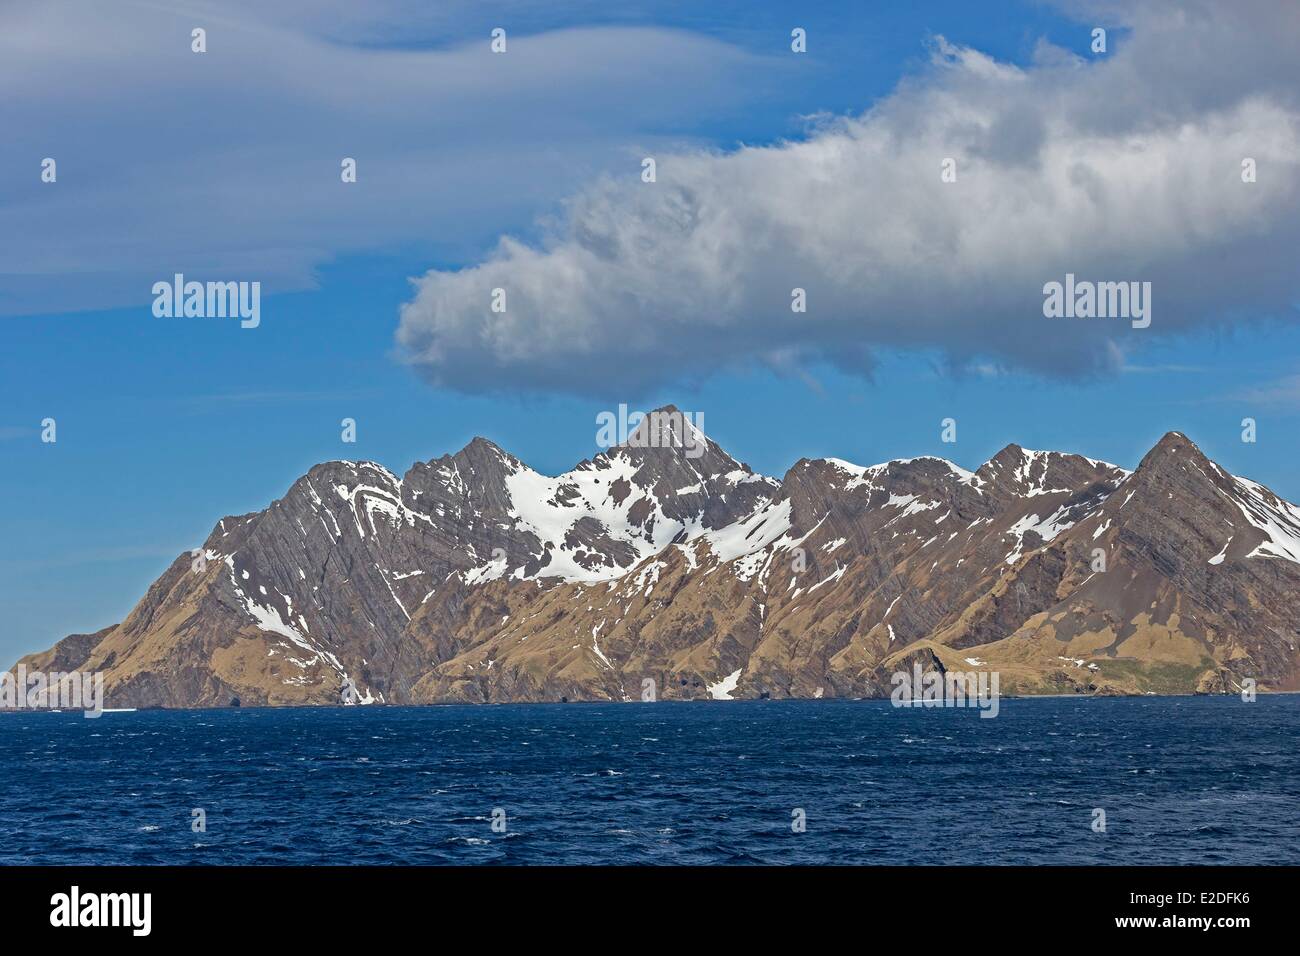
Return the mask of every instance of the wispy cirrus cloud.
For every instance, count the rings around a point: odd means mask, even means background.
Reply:
[[[1232,394],[1230,398],[1235,401],[1254,403],[1273,408],[1300,409],[1300,374],[1295,374],[1270,381],[1261,385],[1240,390]]]
[[[624,160],[629,139],[680,143],[690,138],[673,133],[757,97],[777,78],[765,59],[718,40],[681,30],[635,25],[582,26],[558,14],[548,22],[512,4],[507,53],[491,53],[487,13],[470,5],[385,1],[379,4],[211,2],[167,3],[70,0],[54,4],[0,4],[0,87],[18,93],[0,98],[0,316],[149,303],[151,282],[180,271],[194,278],[259,280],[266,294],[316,287],[317,269],[344,255],[417,247],[448,261],[463,261],[494,241],[497,229],[528,221],[537,206],[555,202],[597,171]],[[357,159],[357,183],[340,183],[342,158]],[[57,161],[57,183],[41,182],[41,162],[46,156]],[[191,29],[207,29],[207,53],[191,52]]]
[[[218,410],[234,406],[260,405],[267,404],[282,405],[288,403],[327,403],[376,397],[377,390],[263,390],[246,389],[182,397],[180,401],[183,405],[202,410]]]

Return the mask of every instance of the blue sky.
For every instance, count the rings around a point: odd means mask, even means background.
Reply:
[[[121,619],[178,552],[198,545],[221,516],[262,509],[318,460],[372,458],[399,472],[484,434],[540,470],[555,473],[594,453],[595,414],[623,402],[645,409],[667,401],[704,414],[705,429],[737,458],[778,477],[798,458],[832,455],[862,462],[937,453],[973,469],[1007,443],[1080,452],[1132,467],[1166,430],[1182,430],[1227,468],[1300,499],[1295,433],[1300,388],[1293,288],[1271,289],[1284,270],[1247,241],[1294,259],[1272,231],[1168,254],[1169,237],[1154,232],[1138,250],[1157,277],[1177,276],[1180,263],[1224,262],[1215,313],[1150,336],[1120,335],[1100,363],[1069,358],[1103,352],[1097,338],[1019,347],[1044,321],[1004,329],[982,311],[981,271],[967,285],[972,317],[944,302],[954,326],[931,338],[872,328],[877,311],[808,333],[819,348],[801,353],[763,320],[729,315],[718,336],[734,363],[695,347],[686,324],[642,355],[617,351],[646,326],[629,326],[588,356],[571,343],[539,364],[558,332],[516,327],[523,350],[470,355],[473,384],[396,339],[400,324],[424,322],[411,278],[432,273],[438,304],[509,235],[541,251],[571,203],[603,175],[635,181],[643,155],[695,157],[703,169],[742,149],[815,139],[833,117],[855,117],[914,84],[932,98],[935,39],[1029,70],[1045,47],[1088,60],[1091,25],[1107,22],[1114,56],[1129,39],[1131,25],[1044,4],[831,4],[760,3],[611,5],[418,5],[384,1],[366,12],[285,2],[273,15],[252,4],[194,5],[182,15],[148,4],[126,4],[122,17],[76,33],[94,49],[51,52],[35,41],[67,27],[38,13],[0,13],[0,79],[37,91],[0,109],[0,243],[0,492],[8,504],[0,518],[0,657],[6,660]],[[148,288],[179,269],[194,277],[262,280],[262,325],[253,331],[223,319],[155,319]],[[493,26],[506,27],[523,72],[485,78],[497,65],[481,53]],[[228,51],[238,38],[248,62],[263,62],[266,43],[285,54],[268,93]],[[305,105],[285,92],[325,83],[315,69],[329,73],[330,95]],[[188,52],[190,25],[209,29],[207,61]],[[1181,86],[1189,115],[1226,108]],[[1181,236],[1196,233],[1196,215],[1228,212],[1176,207]],[[359,183],[338,184],[338,156],[358,157]],[[38,182],[41,157],[59,158],[58,184]],[[808,30],[809,53],[790,54],[789,29]],[[1258,419],[1258,442],[1240,441],[1242,417]],[[355,446],[339,441],[342,418],[358,421]],[[940,421],[957,418],[958,442],[940,442]],[[57,419],[58,443],[40,442],[40,421]],[[841,361],[862,337],[871,361]],[[908,310],[908,298],[892,295],[872,308]],[[1266,87],[1272,64],[1265,49],[1255,60]],[[569,333],[578,342],[598,339],[584,325]],[[158,94],[159,80],[181,76],[175,90]],[[893,117],[889,135],[905,137],[906,121]],[[178,48],[150,62],[152,43]],[[432,72],[438,86],[409,95]],[[1158,116],[1175,107],[1137,103]],[[746,354],[750,337],[772,346]],[[614,191],[611,218],[627,205]],[[984,61],[963,64],[978,79]]]

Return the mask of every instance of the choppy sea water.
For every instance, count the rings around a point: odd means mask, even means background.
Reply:
[[[1245,702],[1233,697],[1003,700],[996,719],[980,719],[978,710],[895,708],[887,701],[794,701],[111,712],[91,721],[78,714],[0,713],[0,863],[95,864],[530,864],[1048,864],[1300,863],[1300,695]],[[1094,833],[1094,808],[1105,809],[1106,831]],[[194,808],[206,813],[206,832],[193,832]],[[794,832],[795,810],[803,810],[807,830]]]

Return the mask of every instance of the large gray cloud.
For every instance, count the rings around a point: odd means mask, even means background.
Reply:
[[[432,382],[470,391],[524,388],[600,393],[642,389],[754,360],[789,366],[820,359],[865,372],[879,347],[937,350],[958,364],[973,359],[1055,375],[1082,376],[1112,367],[1136,342],[1186,331],[1201,324],[1295,317],[1300,196],[1300,13],[1292,3],[1089,6],[1085,14],[1111,26],[1111,55],[1091,62],[1042,43],[1032,66],[1019,68],[937,38],[930,67],[863,114],[831,121],[802,141],[725,152],[681,151],[658,155],[658,182],[642,184],[635,159],[621,177],[603,176],[577,192],[538,243],[503,237],[490,257],[465,269],[428,271],[402,309],[398,339],[407,359]],[[1071,272],[1082,279],[1151,281],[1153,325],[1140,331],[1121,321],[1044,319],[1042,286]],[[941,183],[940,164],[946,156],[957,159],[957,182]],[[808,312],[790,312],[793,287],[807,289]],[[1242,183],[1242,158],[1258,162],[1258,182]],[[490,310],[493,288],[506,289],[506,313]]]

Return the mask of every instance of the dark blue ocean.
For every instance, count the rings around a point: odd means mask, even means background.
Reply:
[[[76,714],[0,713],[0,864],[595,864],[1071,864],[1300,863],[1300,696],[1263,697],[1248,705],[1236,697],[1002,700],[999,717],[981,720],[976,710],[895,708],[887,701],[806,701],[472,706],[111,713],[93,721]],[[1106,832],[1093,832],[1093,807],[1106,810]],[[206,812],[206,833],[191,830],[195,807]],[[805,812],[806,832],[793,832],[794,810]],[[504,833],[492,829],[494,810],[504,811]]]

